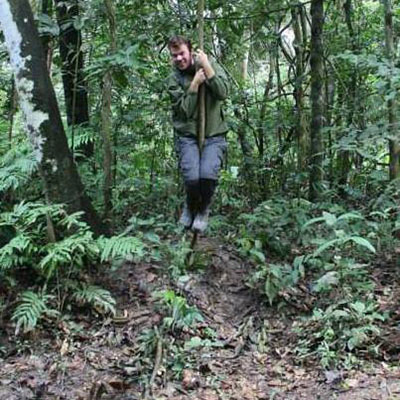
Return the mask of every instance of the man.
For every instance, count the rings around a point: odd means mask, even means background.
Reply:
[[[208,58],[207,54],[200,50],[193,52],[190,41],[181,36],[174,36],[169,40],[168,45],[173,65],[173,71],[168,79],[168,89],[172,103],[172,120],[177,139],[177,149],[179,157],[179,165],[183,176],[186,193],[186,201],[179,222],[187,229],[192,228],[193,231],[204,232],[207,226],[211,200],[214,193],[226,146],[225,136],[228,129],[222,110],[222,103],[228,96],[228,82],[225,74],[219,66]],[[199,151],[197,136],[198,114],[198,96],[199,88],[203,83],[205,87],[205,140],[203,150]]]

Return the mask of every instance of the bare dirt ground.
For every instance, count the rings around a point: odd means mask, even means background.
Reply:
[[[400,399],[400,370],[398,366],[398,355],[394,349],[388,361],[370,361],[363,370],[339,371],[323,371],[316,363],[303,364],[295,357],[291,313],[271,308],[253,291],[246,286],[245,281],[250,266],[229,247],[201,239],[198,249],[208,254],[208,266],[204,270],[192,271],[184,282],[171,282],[164,265],[126,263],[119,269],[101,278],[103,286],[108,288],[118,301],[118,315],[113,318],[101,318],[83,313],[70,319],[65,318],[55,327],[49,322],[40,330],[24,338],[14,337],[12,325],[2,327],[3,334],[0,343],[5,350],[0,362],[0,400],[29,399],[124,399],[215,400],[322,399],[361,400]],[[161,324],[165,313],[153,293],[162,289],[171,289],[187,299],[188,304],[197,307],[204,319],[195,329],[187,328],[174,332],[162,332]],[[200,346],[187,346],[191,339],[204,340]],[[397,299],[392,293],[391,300],[394,307]],[[391,340],[400,340],[396,333]]]

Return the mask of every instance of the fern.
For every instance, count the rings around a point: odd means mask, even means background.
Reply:
[[[83,211],[79,211],[72,214],[66,215],[60,222],[60,224],[68,229],[74,228],[89,229],[89,228],[86,222],[82,221],[80,218],[84,213]]]
[[[82,267],[85,261],[98,260],[99,248],[86,223],[79,219],[82,213],[66,214],[63,205],[47,205],[40,203],[31,203],[21,202],[10,212],[0,214],[0,226],[11,226],[15,228],[16,234],[7,244],[0,248],[0,269],[6,270],[21,265],[31,265],[41,273],[45,274],[49,280],[57,269],[67,266]],[[54,243],[48,243],[47,232],[47,220],[48,216],[53,221],[59,241]],[[76,230],[74,234],[61,238],[72,229]]]
[[[140,258],[144,256],[145,252],[145,245],[141,239],[136,237],[119,235],[108,238],[101,237],[98,241],[99,246],[101,250],[101,262],[108,261],[118,258],[125,258],[133,254]]]
[[[23,146],[15,146],[0,158],[0,192],[11,189],[15,190],[25,184],[30,177],[36,170],[38,165],[36,160],[32,153],[26,144],[21,145]]]
[[[92,127],[88,126],[74,126],[74,137],[73,141],[74,147],[75,149],[79,149],[81,146],[91,142],[94,142],[97,136],[97,133]],[[72,137],[71,130],[69,127],[68,131],[69,141],[69,145],[72,146]]]
[[[95,308],[97,312],[104,313],[109,313],[115,316],[116,308],[115,310],[116,301],[112,296],[109,291],[94,285],[85,285],[80,289],[78,289],[72,296],[75,301],[80,305],[88,304]]]
[[[99,252],[97,245],[93,238],[93,235],[91,231],[81,232],[79,232],[64,239],[58,242],[50,243],[44,247],[44,251],[48,254],[39,262],[39,268],[45,272],[47,279],[51,278],[56,270],[63,266],[82,267],[86,259],[96,259]]]
[[[24,234],[21,234],[14,237],[9,243],[4,246],[0,248],[0,270],[8,270],[19,265],[23,265],[25,261],[34,251],[34,246],[32,242],[30,237]]]
[[[31,291],[22,292],[20,304],[16,308],[10,320],[16,321],[16,325],[15,334],[18,335],[21,329],[25,333],[33,330],[36,326],[39,320],[44,315],[55,316],[59,313],[55,310],[49,309],[46,304],[52,297],[52,296],[44,294],[38,294]]]
[[[44,238],[46,235],[46,230],[42,228],[46,227],[46,219],[48,215],[53,219],[59,219],[60,217],[65,215],[62,205],[54,204],[56,205],[46,205],[42,203],[32,203],[23,201],[15,206],[11,212],[4,213],[0,215],[0,225],[5,224],[14,226],[18,230],[25,231],[29,230],[40,233]]]

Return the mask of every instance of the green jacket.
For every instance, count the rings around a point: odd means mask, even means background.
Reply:
[[[172,104],[172,120],[174,129],[177,134],[181,136],[197,136],[198,100],[198,94],[189,92],[188,90],[195,73],[194,68],[182,71],[175,68],[169,77],[167,82]],[[205,136],[208,137],[226,133],[228,129],[222,109],[223,100],[227,99],[228,91],[228,81],[223,69],[211,60],[211,64],[215,72],[213,77],[205,82],[206,92],[206,113]]]

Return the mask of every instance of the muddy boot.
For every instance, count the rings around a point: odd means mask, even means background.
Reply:
[[[189,181],[185,183],[186,195],[186,200],[179,222],[181,224],[188,230],[192,225],[194,217],[198,209],[201,194],[200,193],[200,188],[199,181]]]
[[[192,230],[196,232],[203,233],[206,229],[208,225],[208,221],[210,210],[208,206],[206,209],[201,212],[198,212],[196,215],[192,225]]]
[[[201,202],[199,208],[199,210],[194,219],[192,227],[192,230],[198,232],[203,233],[206,229],[208,225],[208,219],[209,217],[211,200],[216,188],[216,180],[208,179],[200,179]]]
[[[193,215],[190,210],[186,202],[185,203],[182,212],[181,217],[180,215],[179,223],[184,226],[185,229],[189,229],[191,226],[193,222]]]

